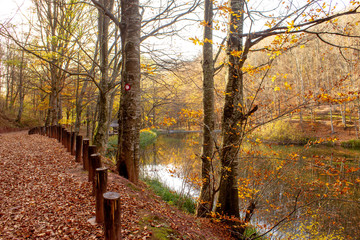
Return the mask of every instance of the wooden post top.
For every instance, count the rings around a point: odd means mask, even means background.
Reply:
[[[103,194],[103,197],[106,199],[111,200],[115,200],[120,198],[120,194],[116,192],[107,192]]]
[[[96,171],[105,171],[109,169],[106,167],[99,167],[101,168],[96,168]]]

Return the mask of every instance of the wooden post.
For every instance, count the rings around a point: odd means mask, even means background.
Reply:
[[[66,145],[67,148],[67,151],[70,152],[71,152],[71,147],[70,149],[71,145],[71,136],[70,131],[69,133],[67,130],[66,135],[67,141],[66,139],[67,143],[67,147]]]
[[[63,128],[61,125],[59,128],[60,133],[59,136],[59,142],[62,143],[63,133]]]
[[[66,148],[66,132],[65,128],[63,128],[62,139],[63,146]]]
[[[29,135],[37,134],[39,131],[38,132],[38,127],[33,127],[35,128],[31,128],[28,132],[28,136]]]
[[[64,129],[62,126],[60,130],[61,131],[61,135],[60,140],[61,144],[64,145]]]
[[[80,135],[76,136],[76,156],[75,161],[77,162],[81,162],[82,145],[82,138],[84,138]]]
[[[54,126],[51,126],[50,129],[51,130],[50,133],[50,137],[53,138],[54,138],[55,133],[53,132],[55,132],[54,129],[55,129]]]
[[[59,136],[59,126],[56,125],[54,128],[55,132],[55,138],[58,142]]]
[[[90,161],[91,155],[95,154],[97,150],[95,145],[90,145],[88,149],[88,164],[87,162],[88,166],[88,180],[89,182],[93,181],[93,176],[94,178],[93,172],[94,170],[92,168],[91,159]]]
[[[120,240],[121,238],[121,230],[120,209],[120,195],[119,193],[111,192],[107,192],[103,194],[104,202],[104,228],[105,240]]]
[[[104,219],[104,210],[103,205],[104,207],[103,195],[106,191],[107,185],[107,172],[108,168],[104,167],[100,168],[96,168],[95,178],[95,185],[96,205],[96,222],[99,223],[103,223]]]
[[[75,156],[75,148],[76,134],[75,132],[71,132],[71,144],[70,151],[71,155]]]
[[[98,153],[90,155],[90,160],[89,162],[91,167],[89,173],[89,178],[91,179],[92,183],[92,196],[95,196],[96,188],[95,183],[95,179],[96,169],[101,167],[101,155]]]
[[[89,160],[88,159],[89,139],[85,138],[84,140],[83,138],[83,152],[82,150],[83,156],[82,155],[83,159],[83,166],[84,170],[88,170],[89,169],[88,164]]]
[[[65,134],[66,131],[64,127],[62,129],[62,143],[65,148],[66,146],[66,132]]]
[[[62,128],[59,124],[59,126],[57,126],[57,135],[58,133],[57,138],[58,142],[61,142],[61,138]]]
[[[64,146],[67,151],[67,139],[68,141],[67,131],[68,130],[64,129],[64,136],[63,134],[64,142]]]

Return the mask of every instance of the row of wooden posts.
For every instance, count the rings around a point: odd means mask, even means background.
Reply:
[[[92,196],[96,196],[96,222],[99,224],[104,224],[104,234],[106,240],[116,240],[121,239],[120,203],[120,194],[115,192],[106,192],[107,184],[107,177],[108,169],[105,167],[101,167],[101,155],[97,152],[97,148],[93,145],[89,145],[89,140],[80,135],[76,135],[76,133],[67,131],[63,126],[50,126],[48,127],[37,127],[29,130],[29,134],[38,134],[54,138],[64,145],[64,146],[71,155],[75,156],[75,161],[80,163],[82,161],[84,170],[88,170],[88,181],[92,183]]]

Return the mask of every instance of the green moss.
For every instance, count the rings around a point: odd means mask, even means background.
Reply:
[[[244,239],[253,239],[255,238],[261,240],[266,240],[267,238],[265,236],[261,237],[259,237],[260,235],[254,227],[247,227],[245,231],[244,236],[245,236]]]
[[[169,238],[172,234],[173,233],[172,229],[165,227],[160,227],[156,228],[152,228],[152,232],[153,234],[152,239],[157,239],[162,240],[162,239],[166,240],[164,239],[169,239]]]
[[[131,189],[135,191],[140,191],[140,189],[135,185],[131,183],[127,183],[127,186]]]
[[[161,220],[158,216],[154,215],[145,215],[142,219],[142,221],[140,222],[144,223],[144,222],[146,223],[155,221],[159,221]]]
[[[140,220],[140,224],[144,227],[146,226],[152,233],[151,239],[154,240],[179,239],[180,239],[179,233],[176,231],[170,228],[166,222],[162,219],[155,215],[153,215],[145,214],[143,218]]]

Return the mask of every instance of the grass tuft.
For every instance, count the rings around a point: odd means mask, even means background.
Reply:
[[[360,149],[360,139],[353,139],[351,140],[346,141],[342,142],[341,141],[341,146],[345,148]]]
[[[295,126],[294,125],[294,124],[287,121],[284,121],[280,120],[278,121],[269,123],[264,126],[258,131],[255,134],[255,136],[262,139],[266,141],[275,142],[279,143],[280,144],[306,144],[309,140],[309,138],[305,136],[303,132],[299,131],[299,127]]]
[[[259,237],[260,235],[256,229],[254,227],[250,226],[246,228],[244,233],[244,237],[246,237],[243,239],[253,239],[255,238],[261,240],[266,240],[267,238],[263,236],[264,237]]]
[[[155,179],[145,178],[144,180],[154,192],[155,194],[159,196],[165,201],[172,205],[176,206],[182,210],[194,214],[196,206],[195,205],[195,201],[190,197],[186,197],[188,196],[181,195],[171,190],[159,181],[159,180]]]
[[[154,131],[147,129],[142,129],[140,132],[140,147],[144,149],[145,148],[150,145],[154,143],[157,137],[157,135]]]

